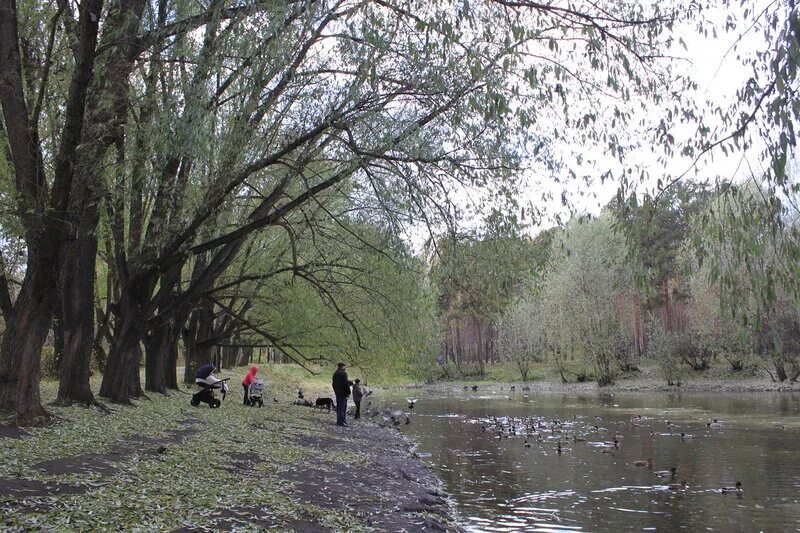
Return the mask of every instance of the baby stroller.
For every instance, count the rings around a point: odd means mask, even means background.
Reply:
[[[196,378],[195,382],[202,389],[192,395],[190,402],[191,406],[197,406],[201,403],[207,403],[210,408],[218,408],[221,404],[221,400],[217,399],[214,393],[215,389],[221,391],[223,401],[229,389],[227,383],[229,378],[223,379],[219,379],[212,375],[205,378]]]
[[[266,384],[264,380],[260,378],[255,378],[251,384],[248,391],[249,399],[249,405],[254,406],[263,407],[263,394]]]

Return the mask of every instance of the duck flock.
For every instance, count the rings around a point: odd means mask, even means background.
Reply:
[[[650,426],[652,418],[639,415],[628,420],[619,421],[608,424],[611,428],[605,427],[603,419],[597,416],[592,419],[576,415],[566,419],[552,419],[540,416],[500,417],[495,416],[476,419],[471,422],[480,425],[481,431],[491,438],[499,440],[519,438],[525,448],[537,447],[551,450],[560,455],[570,452],[577,446],[585,446],[607,455],[615,455],[623,445],[624,436],[613,429],[623,429],[619,426],[638,427]],[[673,491],[687,490],[688,486],[684,480],[678,481],[679,473],[677,465],[665,470],[653,470],[655,464],[653,458],[648,457],[632,461],[631,466],[648,468],[653,471],[654,476],[662,480],[661,486]],[[666,437],[678,438],[683,442],[695,440],[695,435],[678,430],[678,426],[671,421],[667,420],[663,431],[650,431],[649,438]],[[734,485],[714,489],[721,494],[743,494],[742,484],[738,480]],[[726,423],[715,418],[705,424],[709,428],[724,428]]]

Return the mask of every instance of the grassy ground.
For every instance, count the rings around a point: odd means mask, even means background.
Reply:
[[[131,407],[111,406],[111,413],[84,407],[49,407],[59,420],[50,426],[19,431],[0,425],[0,529],[15,531],[262,531],[266,529],[309,531],[431,531],[454,529],[448,502],[440,496],[437,479],[409,452],[409,443],[395,431],[359,420],[348,428],[335,427],[334,413],[291,405],[297,388],[303,387],[311,399],[318,393],[330,396],[329,376],[307,378],[298,370],[282,364],[279,370],[262,364],[262,373],[268,382],[264,408],[242,406],[239,382],[246,369],[223,372],[221,377],[231,377],[232,391],[220,409],[189,406],[189,391],[150,396]],[[43,383],[44,401],[54,399],[56,383]]]

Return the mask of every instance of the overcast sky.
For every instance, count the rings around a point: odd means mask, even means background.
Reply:
[[[686,42],[687,50],[676,47],[671,53],[682,58],[675,63],[679,69],[692,77],[698,83],[698,92],[695,96],[698,101],[708,99],[726,107],[736,100],[736,91],[742,87],[752,72],[737,59],[737,54],[753,54],[765,46],[762,34],[756,28],[744,35],[738,32],[728,34],[722,30],[727,12],[720,10],[718,14],[720,23],[716,38],[701,36],[690,23],[676,29],[677,34]],[[570,182],[564,169],[558,184],[544,177],[530,176],[531,185],[528,194],[530,200],[541,204],[541,189],[549,190],[553,197],[544,210],[549,214],[533,229],[534,233],[554,225],[557,215],[561,216],[562,221],[569,219],[570,210],[596,214],[615,196],[619,185],[613,180],[602,184],[597,180],[590,187],[584,183]],[[706,178],[713,181],[717,178],[743,179],[751,174],[748,165],[758,166],[756,149],[750,149],[746,161],[742,157],[741,152],[728,157],[718,150],[701,160],[692,169],[692,160],[676,155],[666,167],[657,162],[657,157],[644,147],[629,154],[626,158],[626,162],[643,164],[649,168],[652,180],[639,188],[656,188],[656,179],[664,175],[674,177],[685,174],[687,179]],[[593,153],[599,162],[596,168],[597,175],[611,168],[621,170],[623,166],[596,148]],[[693,136],[693,128],[673,131],[679,142],[680,136]],[[561,200],[562,191],[569,197],[570,208],[563,207]],[[736,51],[731,50],[734,43],[738,43]],[[592,169],[584,169],[588,174]]]

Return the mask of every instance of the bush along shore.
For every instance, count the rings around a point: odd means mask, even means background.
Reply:
[[[410,442],[395,429],[381,428],[367,420],[352,421],[349,428],[335,427],[335,412],[293,405],[293,392],[285,389],[268,389],[264,408],[242,406],[241,392],[235,388],[219,409],[189,406],[189,394],[177,391],[168,396],[156,395],[135,402],[134,407],[112,406],[109,413],[95,407],[50,408],[58,418],[51,426],[19,429],[0,424],[0,529],[7,531],[47,530],[58,531],[262,531],[266,529],[305,531],[459,531],[450,502],[442,492],[439,480],[413,454]]]

